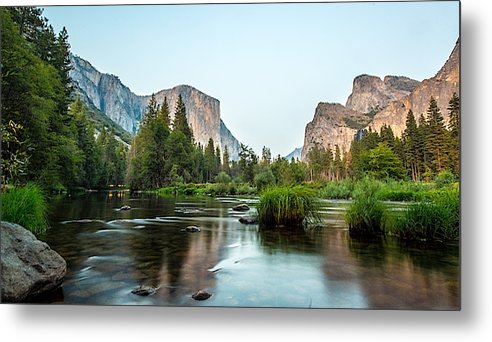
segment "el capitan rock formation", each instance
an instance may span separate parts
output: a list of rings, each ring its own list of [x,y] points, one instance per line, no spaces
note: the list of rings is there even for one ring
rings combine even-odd
[[[135,94],[119,80],[117,76],[101,73],[87,61],[77,56],[71,55],[71,61],[73,69],[69,72],[74,84],[75,93],[87,104],[106,114],[110,119],[132,134],[136,133],[141,120],[151,96],[141,96]],[[238,159],[240,144],[224,124],[220,116],[220,101],[206,94],[191,86],[185,85],[179,85],[171,89],[161,90],[154,94],[158,104],[162,103],[167,96],[172,120],[174,116],[174,109],[179,95],[181,95],[186,107],[188,121],[193,131],[195,141],[205,146],[210,138],[223,149],[227,144],[230,160]]]

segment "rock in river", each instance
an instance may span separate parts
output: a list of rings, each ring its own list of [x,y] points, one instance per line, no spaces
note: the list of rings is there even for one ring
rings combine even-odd
[[[200,232],[202,230],[199,227],[195,226],[187,226],[186,228],[182,228],[181,231],[184,232],[188,232],[192,233],[196,232]]]
[[[212,296],[213,295],[204,290],[200,290],[196,292],[192,295],[193,300],[194,299],[200,301],[206,300]]]
[[[157,290],[157,288],[146,286],[144,286],[140,285],[140,286],[132,290],[131,293],[134,294],[142,296],[147,296],[155,294],[155,293]]]
[[[28,230],[18,225],[1,221],[1,280],[2,302],[26,302],[36,297],[56,289],[60,286],[66,273],[66,262],[59,254],[54,251],[45,243],[40,241]]]
[[[130,209],[132,208],[128,205],[125,205],[121,207],[120,210],[121,211],[131,210]]]
[[[257,224],[258,222],[258,218],[254,216],[245,216],[240,218],[239,221],[240,222],[244,224]]]
[[[250,210],[250,208],[247,204],[243,203],[244,204],[239,204],[233,207],[232,210],[237,211],[246,211]]]

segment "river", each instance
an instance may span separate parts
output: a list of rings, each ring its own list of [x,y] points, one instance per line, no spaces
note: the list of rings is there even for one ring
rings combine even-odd
[[[261,228],[257,225],[244,225],[237,220],[243,213],[231,211],[232,205],[244,202],[254,205],[254,199],[240,198],[185,198],[161,197],[150,194],[130,195],[126,192],[107,192],[55,199],[50,202],[50,228],[42,238],[67,261],[68,271],[61,289],[51,296],[39,300],[44,303],[107,305],[214,306],[245,307],[350,308],[372,309],[457,310],[460,306],[460,286],[459,245],[455,243],[437,247],[407,246],[389,237],[375,241],[356,240],[349,237],[343,216],[348,203],[344,201],[324,201],[322,207],[324,227],[312,230],[277,228]],[[158,288],[153,295],[139,296],[130,292],[140,285]],[[200,302],[191,297],[197,290],[205,290],[213,295],[208,299]],[[201,232],[189,233],[180,230],[189,225],[200,226]],[[132,206],[130,211],[118,210],[124,205]],[[391,204],[396,211],[403,204]]]

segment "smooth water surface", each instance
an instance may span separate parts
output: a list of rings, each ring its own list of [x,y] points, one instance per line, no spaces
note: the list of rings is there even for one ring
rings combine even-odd
[[[131,195],[122,192],[92,193],[76,198],[67,198],[51,201],[51,227],[42,239],[66,259],[68,270],[62,289],[42,302],[76,304],[198,306],[349,308],[392,309],[424,309],[455,310],[460,308],[459,289],[459,249],[457,244],[436,248],[413,248],[404,246],[389,238],[370,242],[351,239],[342,216],[348,202],[340,201],[324,201],[322,211],[325,227],[313,230],[274,228],[266,229],[239,223],[238,217],[249,214],[231,211],[233,205],[244,202],[254,206],[254,200],[235,198],[168,198],[151,195]],[[131,291],[141,285],[157,287],[155,294],[147,296],[134,295]],[[202,288],[213,295],[203,302],[192,299],[191,295]],[[180,230],[190,224],[201,228],[201,232],[189,233]],[[122,205],[131,205],[130,211],[119,211]]]

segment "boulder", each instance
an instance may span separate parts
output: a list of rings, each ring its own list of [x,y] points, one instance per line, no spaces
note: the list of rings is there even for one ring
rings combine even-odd
[[[240,218],[239,217],[239,222],[243,223],[244,224],[257,224],[258,222],[258,218],[254,216],[245,216]]]
[[[140,286],[132,290],[131,293],[134,294],[142,296],[147,296],[155,294],[157,290],[157,288],[146,286],[144,286],[140,285]]]
[[[188,232],[192,233],[199,232],[202,230],[199,227],[195,226],[187,226],[186,228],[182,228],[181,231],[184,232]]]
[[[200,290],[196,292],[192,295],[193,300],[194,299],[200,301],[206,300],[212,296],[213,295],[204,290]]]
[[[130,209],[132,208],[128,205],[125,205],[121,207],[120,210],[121,211],[131,210]]]
[[[26,302],[36,297],[54,290],[60,286],[66,273],[66,262],[59,254],[54,251],[45,243],[40,241],[28,230],[18,225],[1,221],[1,296],[2,302]]]
[[[246,211],[250,210],[250,208],[247,204],[243,203],[244,204],[239,204],[233,207],[232,210],[237,211]]]

